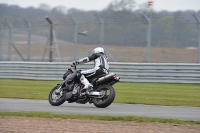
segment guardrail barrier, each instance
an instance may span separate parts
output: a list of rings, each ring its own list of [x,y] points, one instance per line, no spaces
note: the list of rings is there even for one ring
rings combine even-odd
[[[123,63],[111,62],[110,65],[110,72],[114,72],[115,73],[121,78],[120,81],[127,82],[151,82],[172,83],[195,83],[199,84],[200,82],[200,64],[186,64],[182,63],[178,64],[170,63]],[[62,80],[62,77],[65,72],[70,65],[69,61],[65,63],[55,62],[4,62],[0,62],[0,78],[9,78],[22,79],[45,80]],[[91,63],[87,63],[89,64],[78,65],[77,69],[88,69],[93,68],[93,64]]]

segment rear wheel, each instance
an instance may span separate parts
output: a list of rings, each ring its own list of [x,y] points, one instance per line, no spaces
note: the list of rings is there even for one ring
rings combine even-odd
[[[65,98],[63,90],[62,92],[61,90],[59,94],[56,93],[56,90],[58,90],[60,86],[61,85],[58,85],[54,87],[49,94],[49,95],[48,99],[50,104],[54,106],[58,106],[64,103],[65,102]]]
[[[115,97],[115,91],[113,87],[109,85],[102,85],[104,86],[100,86],[94,91],[102,92],[103,94],[103,95],[99,97],[101,98],[93,98],[92,100],[94,105],[99,108],[105,108],[107,107],[114,101]]]

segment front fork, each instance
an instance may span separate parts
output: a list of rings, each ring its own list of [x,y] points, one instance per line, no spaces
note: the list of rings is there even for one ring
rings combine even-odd
[[[61,83],[58,87],[58,88],[55,92],[56,96],[57,95],[61,93],[62,84]]]

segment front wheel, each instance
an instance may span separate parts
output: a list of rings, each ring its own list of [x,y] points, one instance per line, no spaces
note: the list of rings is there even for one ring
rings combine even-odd
[[[100,98],[93,98],[92,100],[94,105],[99,108],[105,108],[107,107],[114,101],[115,97],[115,91],[113,87],[109,85],[102,85],[104,86],[100,86],[94,91],[102,92],[105,94]]]
[[[49,95],[48,99],[50,104],[54,106],[58,106],[64,103],[65,102],[65,98],[63,90],[62,92],[61,90],[59,94],[56,93],[56,90],[58,90],[60,86],[61,85],[58,85],[54,87],[49,94]]]

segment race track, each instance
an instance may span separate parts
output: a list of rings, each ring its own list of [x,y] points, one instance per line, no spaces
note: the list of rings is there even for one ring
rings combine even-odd
[[[111,104],[109,107],[105,108],[97,108],[92,104],[83,104],[69,103],[65,102],[63,105],[59,106],[51,106],[48,102],[47,100],[36,100],[20,99],[16,99],[0,98],[0,111],[3,112],[22,112],[20,111],[29,112],[48,112],[52,113],[71,114],[81,114],[102,115],[123,116],[142,116],[146,117],[167,118],[175,119],[188,120],[200,120],[200,107],[185,107],[159,106],[148,105],[134,104]]]

